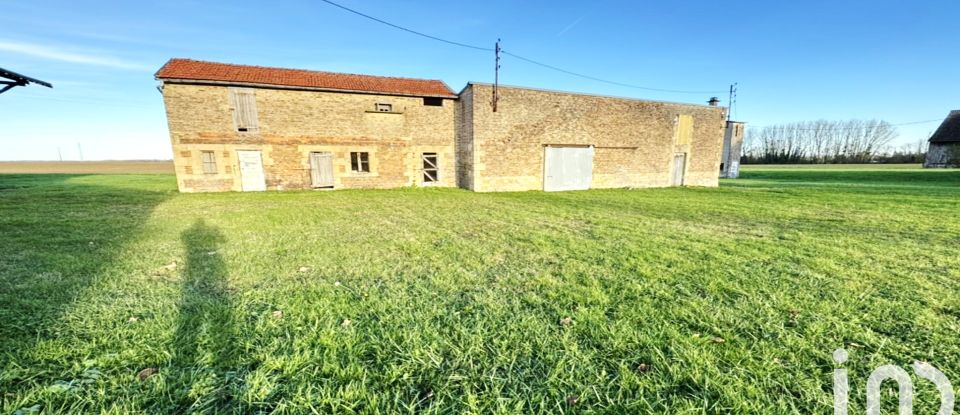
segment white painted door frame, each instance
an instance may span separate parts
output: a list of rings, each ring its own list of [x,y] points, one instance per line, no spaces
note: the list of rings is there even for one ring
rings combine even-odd
[[[259,150],[237,150],[238,163],[241,182],[241,190],[245,192],[254,191],[266,191],[266,186],[261,151]]]

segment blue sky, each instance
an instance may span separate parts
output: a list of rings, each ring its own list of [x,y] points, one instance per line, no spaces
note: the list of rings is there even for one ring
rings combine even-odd
[[[731,82],[740,83],[736,117],[755,125],[818,119],[878,118],[894,123],[943,118],[951,109],[960,109],[960,36],[955,28],[960,6],[958,0],[928,1],[665,2],[505,1],[463,2],[452,1],[338,0],[348,7],[439,37],[490,47],[499,36],[505,50],[577,72],[620,82],[665,89],[725,91]],[[0,67],[54,83],[54,90],[36,86],[17,88],[0,95],[0,160],[57,159],[59,147],[65,160],[78,158],[77,143],[81,143],[85,159],[171,158],[164,108],[152,74],[171,56],[236,63],[441,79],[457,91],[468,81],[492,82],[492,54],[428,40],[364,19],[318,1],[233,2],[168,0],[161,2],[0,0]],[[703,104],[711,94],[662,93],[621,87],[569,76],[504,56],[500,81],[505,84]],[[901,144],[926,138],[938,125],[934,122],[899,127]]]

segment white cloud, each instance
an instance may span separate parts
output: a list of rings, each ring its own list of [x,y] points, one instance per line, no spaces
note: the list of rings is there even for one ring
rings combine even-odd
[[[12,41],[8,41],[0,39],[0,51],[12,52],[44,59],[73,63],[90,65],[103,66],[119,69],[136,70],[148,70],[149,68],[145,65],[121,59],[106,55],[98,55],[79,53],[42,45]]]

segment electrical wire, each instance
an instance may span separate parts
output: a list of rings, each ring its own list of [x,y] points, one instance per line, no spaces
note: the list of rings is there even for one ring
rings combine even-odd
[[[434,40],[462,47],[478,50],[492,52],[493,48],[482,47],[448,40],[420,32],[401,26],[377,18],[339,4],[329,0],[321,0],[324,2],[339,8],[366,18],[389,26],[403,31]]]
[[[716,94],[724,91],[701,91],[679,90],[655,88],[636,85],[613,81],[595,77],[567,70],[551,65],[528,58],[503,50],[502,53],[532,64],[567,74],[599,82],[625,87],[650,91],[676,93],[703,94]]]
[[[642,90],[673,93],[698,94],[715,94],[725,92],[723,91],[697,91],[666,89],[648,87],[608,80],[571,71],[516,54],[501,50],[501,53],[531,64],[570,75],[603,83]],[[346,11],[394,28],[400,30],[433,40],[461,47],[489,52],[494,52],[494,48],[488,48],[449,40],[427,34],[398,25],[369,15],[334,2],[330,0],[321,0],[326,3]]]

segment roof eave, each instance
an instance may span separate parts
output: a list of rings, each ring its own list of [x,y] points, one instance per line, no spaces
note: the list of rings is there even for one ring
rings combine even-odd
[[[615,99],[638,102],[646,102],[673,105],[698,107],[699,108],[721,110],[725,111],[728,107],[716,106],[712,106],[704,104],[691,103],[631,97],[599,94],[569,91],[549,89],[543,88],[508,85],[500,83],[498,88],[527,90],[557,94],[564,94],[591,97]],[[492,86],[492,83],[469,81],[460,93],[462,94],[469,86]]]
[[[300,86],[260,83],[195,79],[168,77],[161,76],[158,71],[154,78],[166,83],[204,85],[231,86],[253,87],[258,88],[308,91],[350,93],[377,95],[417,97],[428,97],[448,99],[458,99],[457,95],[452,93],[450,94],[421,94],[394,92],[344,89],[320,87]]]

